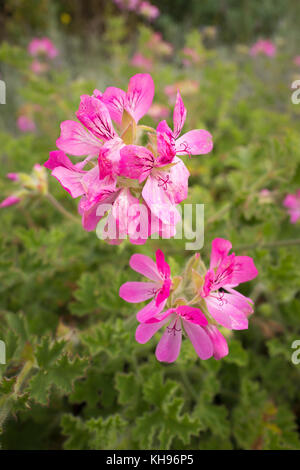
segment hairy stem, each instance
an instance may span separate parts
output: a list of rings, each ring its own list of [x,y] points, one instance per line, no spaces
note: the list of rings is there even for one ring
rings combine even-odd
[[[80,222],[79,218],[78,218],[65,209],[60,203],[52,194],[48,193],[46,196],[46,197],[48,200],[60,213],[68,218],[74,222],[78,223],[76,224],[80,223]]]

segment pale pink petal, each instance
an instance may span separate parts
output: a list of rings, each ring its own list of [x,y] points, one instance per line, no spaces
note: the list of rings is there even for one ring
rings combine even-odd
[[[82,95],[80,105],[76,115],[79,121],[95,136],[106,141],[111,139],[117,135],[113,127],[110,115],[108,110],[104,103],[99,99],[92,96],[86,95]]]
[[[228,345],[226,340],[215,325],[207,325],[204,329],[210,338],[212,342],[213,346],[213,357],[217,360],[218,360],[228,355]]]
[[[187,112],[182,99],[179,91],[177,91],[177,94],[176,101],[173,114],[174,134],[174,138],[176,139],[180,134],[184,124],[186,118],[186,114]]]
[[[227,256],[232,247],[232,244],[228,240],[221,238],[215,238],[212,242],[212,246],[210,264],[210,269],[217,267],[220,261]]]
[[[126,96],[126,109],[132,116],[137,123],[145,114],[146,114],[152,103],[154,95],[154,83],[152,78],[150,74],[144,73],[146,74],[137,74],[132,77],[129,82],[128,90]]]
[[[154,175],[150,174],[146,181],[145,185],[142,192],[142,196],[149,207],[151,211],[155,215],[164,223],[168,225],[175,225],[179,222],[181,218],[179,213],[175,205],[175,201],[170,199],[169,195],[167,191],[168,185],[168,180],[167,175],[162,175],[159,173]],[[171,192],[171,196],[173,200],[173,195]]]
[[[98,155],[100,149],[103,144],[93,134],[88,131],[79,123],[75,121],[68,120],[61,123],[61,134],[56,143],[57,147],[61,150],[72,155],[78,156],[85,155]]]
[[[132,269],[146,277],[154,281],[156,281],[161,282],[161,278],[157,269],[156,263],[149,257],[145,255],[141,254],[134,254],[130,259],[130,260],[129,264]]]
[[[122,121],[122,117],[125,103],[126,96],[126,92],[121,89],[114,87],[108,87],[105,91],[101,97],[101,99],[104,103],[108,109],[112,119],[120,125]]]
[[[158,178],[158,184],[166,194],[172,204],[179,204],[187,198],[188,194],[188,181],[190,173],[189,172],[182,160],[177,157],[176,156],[173,160],[171,168],[168,171],[156,170],[156,174],[154,177]]]
[[[178,357],[180,350],[181,346],[182,334],[181,321],[176,316],[171,322],[164,332],[163,335],[158,344],[155,351],[156,357],[159,361],[164,362],[170,363],[175,361]]]
[[[224,297],[224,293],[220,293],[216,294],[212,294],[205,298],[208,310],[212,317],[220,324],[226,328],[234,330],[240,330],[248,328],[248,321],[246,315],[241,311],[237,309],[234,305],[230,304],[228,298]]]
[[[157,284],[153,283],[143,282],[127,282],[121,286],[119,292],[119,296],[124,300],[131,303],[137,303],[142,302],[151,298],[154,296],[157,289]]]
[[[192,130],[183,135],[178,139],[176,141],[176,153],[179,155],[196,155],[207,154],[212,150],[213,146],[213,142],[211,134],[205,130],[202,129],[198,130]]]
[[[205,360],[209,358],[213,355],[213,345],[211,340],[206,332],[203,327],[194,324],[187,321],[183,320],[183,325],[186,332],[196,352],[200,359]]]

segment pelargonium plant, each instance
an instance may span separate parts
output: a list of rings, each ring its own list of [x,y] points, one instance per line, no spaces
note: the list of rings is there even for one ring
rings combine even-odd
[[[150,74],[136,74],[130,79],[127,91],[114,87],[108,87],[103,93],[95,89],[92,96],[83,95],[76,116],[78,121],[67,120],[61,123],[61,133],[56,143],[59,150],[51,152],[45,166],[52,170],[52,174],[73,198],[80,198],[78,210],[82,218],[83,227],[88,231],[96,229],[98,223],[104,221],[103,227],[109,243],[119,243],[128,236],[132,243],[142,244],[155,232],[169,239],[176,234],[176,224],[182,219],[176,206],[187,198],[189,171],[179,156],[207,154],[212,150],[212,135],[207,131],[199,128],[180,135],[186,118],[186,109],[178,91],[173,114],[173,130],[164,119],[159,123],[156,129],[139,124],[141,119],[151,107],[154,95],[154,84]],[[67,153],[78,159],[74,164]]]
[[[219,326],[232,330],[242,330],[248,328],[248,317],[253,311],[253,302],[235,289],[239,284],[254,279],[258,273],[251,256],[237,256],[233,253],[229,254],[232,246],[229,240],[217,238],[212,241],[212,249],[209,269],[207,270],[198,253],[191,258],[182,276],[172,278],[169,265],[160,249],[156,251],[156,263],[146,255],[138,254],[133,255],[130,260],[130,265],[132,269],[148,278],[150,282],[127,282],[121,286],[119,294],[121,298],[130,303],[137,303],[151,299],[152,300],[137,313],[138,326],[136,332],[136,340],[143,344],[149,341],[156,332],[165,326],[164,332],[156,348],[156,356],[159,361],[168,362],[174,362],[179,355],[183,332],[189,338],[198,356],[203,360],[213,357],[218,360],[228,354],[228,347],[226,339],[219,330]]]

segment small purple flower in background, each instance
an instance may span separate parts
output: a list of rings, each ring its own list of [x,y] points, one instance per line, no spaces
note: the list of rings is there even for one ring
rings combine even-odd
[[[33,60],[30,66],[31,70],[36,74],[39,75],[44,73],[48,71],[49,70],[49,66],[47,63],[34,59],[36,60]]]
[[[251,299],[244,296],[234,289],[238,284],[254,279],[258,273],[251,257],[245,256],[237,256],[233,253],[229,254],[232,245],[227,239],[215,238],[212,243],[210,269],[203,273],[204,265],[200,259],[200,255],[196,254],[188,264],[182,277],[170,278],[170,269],[164,258],[163,254],[159,249],[156,253],[156,262],[144,255],[135,254],[131,257],[130,266],[136,271],[152,280],[152,283],[146,282],[128,282],[121,286],[119,296],[130,303],[140,302],[155,297],[151,302],[138,312],[137,319],[140,323],[136,331],[136,340],[142,344],[148,342],[162,327],[167,326],[156,348],[156,356],[159,361],[168,362],[175,362],[180,352],[183,332],[190,339],[198,356],[203,360],[214,357],[217,361],[228,354],[228,346],[225,338],[218,328],[217,323],[230,330],[248,329],[248,317],[253,311],[253,303]],[[202,265],[202,273],[197,272],[196,267],[200,261]],[[187,294],[192,295],[191,301],[186,299]]]
[[[157,121],[168,118],[170,111],[168,107],[157,103],[158,104],[153,104],[149,110],[148,114],[152,117],[151,118]]]
[[[276,54],[276,45],[272,42],[270,40],[266,40],[260,39],[251,47],[250,51],[250,55],[252,56],[256,56],[260,54],[270,57],[274,57]]]
[[[35,122],[29,116],[25,115],[20,115],[17,119],[17,126],[21,132],[25,132],[23,133],[30,132],[35,132],[36,128]]]
[[[293,225],[294,224],[300,219],[300,190],[297,190],[296,193],[292,194],[288,194],[285,198],[283,202],[284,207],[288,209],[287,210],[290,216],[290,221]]]
[[[139,13],[147,18],[151,21],[156,19],[160,14],[160,13],[159,9],[155,6],[151,4],[147,1],[142,1],[139,6]]]

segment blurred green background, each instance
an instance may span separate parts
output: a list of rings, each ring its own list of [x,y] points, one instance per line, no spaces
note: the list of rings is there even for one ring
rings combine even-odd
[[[129,257],[136,251],[154,257],[155,250],[160,247],[168,257],[173,275],[180,274],[192,252],[185,251],[185,240],[150,240],[143,246],[132,246],[126,240],[121,246],[109,246],[58,211],[45,194],[36,189],[18,205],[1,209],[0,244],[0,338],[6,342],[6,365],[0,365],[0,424],[2,449],[299,449],[300,409],[300,364],[292,364],[292,341],[300,339],[299,224],[292,225],[282,203],[286,195],[300,189],[300,106],[291,103],[291,83],[300,77],[299,65],[294,64],[295,56],[300,55],[299,18],[300,6],[297,0],[234,1],[152,0],[162,12],[153,22],[108,0],[62,1],[0,0],[0,77],[7,86],[6,105],[0,105],[0,200],[14,192],[15,184],[6,178],[8,172],[31,173],[34,163],[43,164],[54,149],[61,121],[74,118],[82,94],[110,86],[127,87],[130,76],[147,69],[155,81],[155,103],[165,107],[171,119],[173,106],[171,87],[180,88],[187,111],[186,129],[205,128],[213,134],[214,149],[211,154],[184,160],[191,173],[187,203],[205,203],[205,243],[200,255],[208,265],[211,242],[216,236],[230,239],[235,253],[252,256],[259,271],[255,280],[242,286],[240,291],[254,300],[255,308],[248,331],[226,333],[231,353],[220,361],[200,361],[188,341],[183,341],[180,357],[174,365],[159,364],[154,355],[157,337],[145,345],[137,344],[134,339],[136,306],[124,303],[118,296],[119,286],[128,280],[140,280],[128,267]],[[32,69],[32,59],[26,49],[33,38],[48,36],[59,51],[58,57],[45,63],[46,69],[37,75]],[[77,204],[49,174],[49,191],[67,211],[77,218]],[[260,37],[271,39],[277,48],[276,57],[250,56],[250,48]],[[22,132],[16,123],[21,115],[34,122],[35,131]],[[158,121],[155,112],[142,121],[154,127]],[[136,53],[145,59],[139,67],[131,62]],[[193,49],[195,60],[185,54],[184,48]]]

